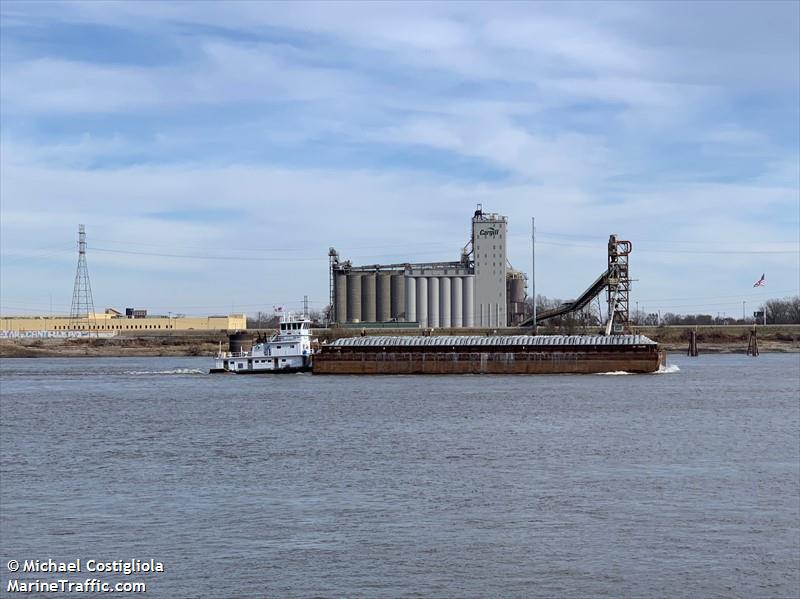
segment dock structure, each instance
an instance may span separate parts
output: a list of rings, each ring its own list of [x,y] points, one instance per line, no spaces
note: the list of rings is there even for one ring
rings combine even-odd
[[[656,372],[665,361],[665,354],[654,341],[642,335],[588,336],[535,336],[519,335],[483,337],[474,336],[402,337],[374,337],[344,338],[322,346],[314,361],[314,374],[543,374],[596,373],[620,371],[639,373]]]

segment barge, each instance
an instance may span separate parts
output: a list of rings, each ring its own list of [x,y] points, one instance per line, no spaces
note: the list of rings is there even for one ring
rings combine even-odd
[[[648,373],[657,371],[666,362],[666,355],[656,342],[642,335],[576,336],[441,336],[437,337],[411,336],[342,338],[321,347],[314,357],[313,372],[317,374],[583,374],[621,371],[633,373]]]

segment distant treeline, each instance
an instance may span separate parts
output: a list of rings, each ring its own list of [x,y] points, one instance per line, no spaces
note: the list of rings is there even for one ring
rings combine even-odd
[[[764,305],[758,307],[757,311],[762,313],[766,309],[766,324],[800,324],[800,296],[787,298],[767,300]],[[747,324],[752,323],[756,320],[752,314],[745,315],[745,319],[715,316],[708,314],[690,314],[686,315],[669,313],[665,313],[662,317],[662,323],[666,325],[695,325],[718,324]],[[757,322],[764,322],[761,316]]]

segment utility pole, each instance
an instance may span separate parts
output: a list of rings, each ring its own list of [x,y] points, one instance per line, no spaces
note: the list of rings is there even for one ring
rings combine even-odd
[[[537,323],[536,319],[537,315],[537,305],[535,279],[535,217],[532,217],[532,260],[531,283],[533,306],[533,320],[534,334],[536,334],[537,328]]]
[[[742,305],[743,303],[743,313],[742,311],[743,317],[743,324],[745,324],[746,318],[746,300],[743,300]]]

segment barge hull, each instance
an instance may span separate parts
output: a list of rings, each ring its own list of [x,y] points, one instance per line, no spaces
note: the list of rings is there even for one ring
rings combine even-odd
[[[539,336],[518,335],[514,336],[371,337],[339,339],[329,345],[323,346],[315,358],[313,372],[317,374],[585,374],[621,371],[633,373],[656,372],[665,362],[665,354],[653,340],[641,335],[597,336]]]
[[[584,374],[622,371],[634,373],[648,373],[657,371],[665,361],[664,352],[658,350],[642,352],[629,351],[613,352],[440,352],[342,352],[322,353],[316,357],[313,370],[314,374]]]

